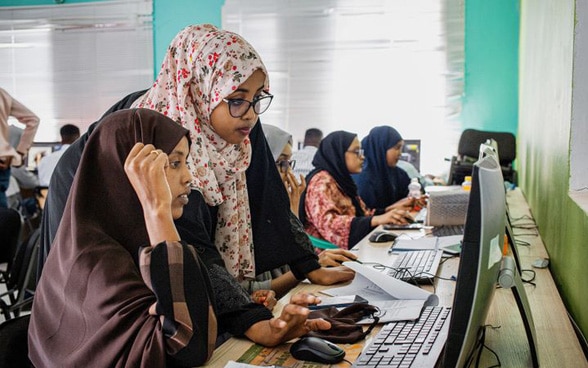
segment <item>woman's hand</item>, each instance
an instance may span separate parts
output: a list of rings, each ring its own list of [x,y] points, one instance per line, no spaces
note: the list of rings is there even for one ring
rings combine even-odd
[[[304,176],[300,174],[300,181],[298,181],[295,175],[290,168],[285,173],[281,173],[282,181],[285,187],[289,197],[291,210],[298,218],[298,211],[299,207],[300,197],[302,193],[306,188],[306,184]]]
[[[338,265],[338,267],[321,267],[317,269],[310,272],[306,275],[311,282],[315,284],[322,285],[330,285],[338,283],[345,282],[352,280],[355,276],[355,272],[351,269],[347,267]]]
[[[125,172],[132,186],[135,191],[142,206],[144,214],[145,222],[151,244],[156,244],[165,240],[172,241],[181,240],[174,225],[171,206],[172,200],[172,196],[165,170],[168,164],[168,156],[160,150],[156,150],[154,146],[150,144],[136,143],[126,158],[124,165]]]
[[[352,261],[357,259],[357,256],[353,253],[347,250],[340,248],[335,249],[326,249],[319,253],[319,263],[324,267],[334,267],[341,266],[341,263],[348,261]]]
[[[158,210],[164,207],[171,213],[171,204],[172,198],[171,191],[167,182],[165,169],[168,164],[168,160],[167,155],[160,150],[156,150],[154,146],[150,144],[136,143],[125,160],[124,169],[130,182],[139,198],[144,210]]]
[[[312,294],[302,293],[298,293],[293,295],[289,303],[283,309],[279,317],[268,320],[258,322],[251,326],[245,333],[249,339],[261,345],[270,347],[278,345],[294,338],[302,336],[311,331],[326,330],[330,328],[331,324],[327,321],[323,319],[308,319],[308,315],[310,311],[306,306],[320,303],[320,299]]]
[[[409,218],[410,214],[408,210],[398,209],[391,209],[383,214],[372,217],[371,223],[372,227],[380,225],[389,224],[409,224]]]
[[[271,311],[277,303],[276,295],[274,291],[270,290],[257,290],[252,293],[251,296],[254,302],[258,304],[262,304]]]

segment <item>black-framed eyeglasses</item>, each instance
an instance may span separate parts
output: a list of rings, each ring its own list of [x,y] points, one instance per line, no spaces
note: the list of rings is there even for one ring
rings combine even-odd
[[[353,153],[354,154],[358,156],[356,157],[363,157],[364,155],[364,149],[358,149],[354,150],[349,150],[345,152]]]
[[[284,172],[288,170],[288,166],[289,167],[292,169],[294,169],[295,168],[296,160],[280,160],[275,162],[281,172]]]
[[[240,118],[248,112],[249,108],[253,106],[253,109],[256,114],[259,115],[265,112],[269,107],[274,96],[268,93],[255,97],[252,101],[250,101],[243,99],[223,99],[223,101],[227,103],[229,107],[229,111],[231,116],[235,118]]]

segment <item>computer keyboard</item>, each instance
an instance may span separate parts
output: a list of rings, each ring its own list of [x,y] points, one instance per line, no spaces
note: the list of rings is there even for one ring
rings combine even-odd
[[[432,235],[437,237],[446,236],[459,235],[463,235],[464,231],[464,225],[444,225],[440,226],[435,226],[432,230]]]
[[[398,252],[398,256],[390,267],[387,272],[388,275],[395,278],[406,281],[417,281],[426,280],[428,281],[434,277],[438,270],[443,252],[442,250],[427,249],[429,250],[420,250],[402,251]]]
[[[393,322],[386,324],[382,328],[362,352],[352,366],[358,368],[368,367],[372,368],[383,367],[389,368],[398,367],[434,367],[444,347],[447,337],[449,326],[450,307],[434,306],[424,307],[419,320]]]

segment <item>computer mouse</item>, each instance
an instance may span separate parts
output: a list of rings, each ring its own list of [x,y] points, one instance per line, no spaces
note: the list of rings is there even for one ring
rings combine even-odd
[[[290,352],[293,357],[299,360],[308,361],[326,364],[335,364],[342,361],[345,356],[345,351],[337,345],[321,338],[315,337],[304,337],[293,343],[290,348]]]
[[[396,234],[388,232],[382,231],[376,231],[371,234],[368,241],[377,243],[382,242],[390,242],[395,240],[397,236]]]

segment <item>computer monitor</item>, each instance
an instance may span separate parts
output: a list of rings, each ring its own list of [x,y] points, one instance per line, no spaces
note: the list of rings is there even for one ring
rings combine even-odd
[[[502,251],[505,233],[506,205],[504,182],[500,165],[495,155],[490,154],[483,157],[473,165],[472,184],[469,200],[456,286],[448,335],[443,358],[443,367],[468,367],[482,347],[480,343],[489,309],[491,305],[503,262]],[[533,339],[532,352],[536,361],[535,345]],[[529,315],[530,329],[535,330]],[[524,290],[517,290],[515,297],[522,292],[524,295]],[[518,306],[523,315],[522,307]],[[526,309],[524,313],[531,313]],[[513,273],[518,277],[518,272]]]

